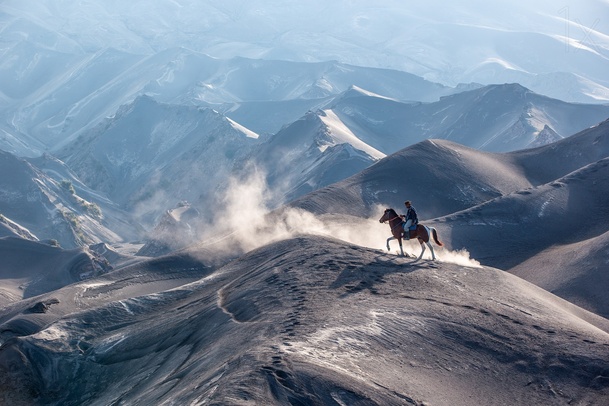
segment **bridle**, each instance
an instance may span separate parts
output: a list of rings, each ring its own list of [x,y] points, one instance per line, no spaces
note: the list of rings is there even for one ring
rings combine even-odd
[[[391,222],[392,221],[397,219],[401,219],[401,218],[396,212],[396,216],[390,219],[382,221],[385,222],[389,222],[391,226]],[[401,226],[402,222],[396,224],[392,226],[391,227],[392,232],[393,234],[394,229],[397,227]],[[394,212],[395,214],[395,211]]]
[[[393,210],[390,211],[394,211],[392,212],[396,213],[396,216],[390,219],[384,220],[383,223],[388,221],[389,222],[390,222],[396,219],[400,218],[400,216]]]

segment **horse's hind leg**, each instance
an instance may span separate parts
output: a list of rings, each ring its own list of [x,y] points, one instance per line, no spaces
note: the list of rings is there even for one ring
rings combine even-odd
[[[430,248],[432,256],[432,260],[436,260],[436,258],[433,246],[432,245],[430,242],[428,242],[426,243],[429,248]]]
[[[421,247],[422,249],[420,254],[418,258],[417,257],[417,261],[421,259],[425,251],[425,246],[423,242],[420,242]]]

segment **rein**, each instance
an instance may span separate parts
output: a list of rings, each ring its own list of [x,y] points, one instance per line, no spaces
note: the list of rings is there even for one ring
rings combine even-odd
[[[394,230],[394,229],[399,226],[404,222],[402,221],[392,226],[391,225],[391,223],[393,220],[400,219],[402,218],[398,215],[396,215],[396,216],[390,219],[384,221],[388,221],[390,224],[392,232],[392,235]]]

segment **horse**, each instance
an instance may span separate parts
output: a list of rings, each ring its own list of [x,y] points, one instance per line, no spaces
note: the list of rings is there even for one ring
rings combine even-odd
[[[393,237],[387,238],[387,250],[390,251],[389,241],[397,239],[399,243],[401,255],[404,256],[402,245],[402,240],[404,231],[403,226],[405,222],[402,216],[399,216],[392,208],[388,208],[384,212],[383,216],[379,220],[380,223],[390,222],[389,223]],[[436,229],[433,227],[429,227],[418,223],[415,230],[409,230],[409,235],[410,239],[417,238],[421,246],[422,250],[417,260],[421,259],[425,250],[425,244],[430,248],[432,255],[432,260],[436,259],[434,250],[432,245],[430,242],[430,235],[432,235],[435,243],[439,246],[443,246],[443,245],[438,238]]]

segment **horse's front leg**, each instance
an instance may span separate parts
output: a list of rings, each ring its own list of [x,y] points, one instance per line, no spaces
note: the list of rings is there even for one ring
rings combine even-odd
[[[389,243],[390,241],[395,239],[395,237],[391,237],[387,239],[386,246],[387,250],[390,251],[390,247]]]
[[[399,243],[400,251],[401,255],[403,256],[405,255],[403,249],[402,243],[402,239],[401,238],[391,237],[387,239],[387,241],[386,246],[388,251],[390,251],[390,247],[389,242],[397,239]]]

